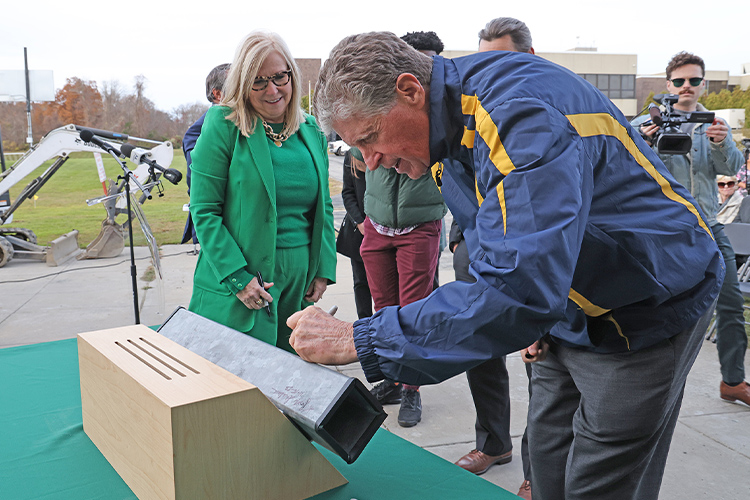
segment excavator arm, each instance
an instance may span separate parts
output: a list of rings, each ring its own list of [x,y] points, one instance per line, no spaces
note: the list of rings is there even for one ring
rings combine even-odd
[[[8,170],[0,174],[0,197],[50,159],[55,161],[40,175],[27,184],[23,190],[9,206],[0,206],[0,268],[14,256],[42,260],[46,260],[48,265],[56,265],[78,253],[77,231],[73,231],[57,239],[48,247],[36,246],[36,237],[29,229],[2,227],[12,221],[12,215],[23,202],[33,197],[64,164],[73,152],[84,152],[101,153],[102,149],[81,139],[80,131],[87,128],[71,124],[53,130],[46,135]],[[122,198],[119,194],[123,192],[124,182],[116,183],[110,180],[108,200],[103,203],[108,215],[102,223],[102,231],[88,247],[81,258],[97,258],[118,256],[124,247],[123,228],[114,221],[116,214],[126,212]],[[154,161],[166,169],[173,160],[172,143],[133,138],[131,139],[157,144],[149,152]],[[158,187],[160,174],[149,169],[146,164],[136,165],[133,171],[138,183],[131,183],[131,192],[138,190],[137,184]],[[124,134],[88,128],[93,134],[103,138],[118,149],[130,138]],[[148,198],[143,193],[138,200],[141,204]]]

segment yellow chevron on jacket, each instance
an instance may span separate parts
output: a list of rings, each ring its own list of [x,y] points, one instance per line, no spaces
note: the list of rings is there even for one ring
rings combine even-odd
[[[580,307],[584,312],[587,316],[594,317],[598,317],[603,315],[610,311],[610,309],[606,309],[601,307],[594,304],[577,292],[571,288],[569,292],[568,298]]]
[[[474,116],[475,122],[477,127],[477,131],[482,139],[490,149],[489,158],[498,170],[503,176],[507,176],[515,167],[499,137],[496,125],[487,111],[485,110],[476,96],[461,95],[462,110],[463,114]],[[503,219],[503,226],[504,234],[507,230],[507,213],[503,182],[501,181],[497,187],[497,193]],[[462,140],[462,144],[467,145],[470,141],[473,148],[474,140],[473,134],[470,140],[466,138],[470,130],[466,129]]]

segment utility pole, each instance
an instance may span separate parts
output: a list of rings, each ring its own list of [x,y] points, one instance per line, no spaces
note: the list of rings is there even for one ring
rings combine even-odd
[[[25,46],[24,49],[25,79],[26,91],[26,99],[27,125],[28,131],[27,142],[30,148],[33,143],[32,129],[31,106],[30,85],[30,81],[28,65],[27,54],[27,49]]]

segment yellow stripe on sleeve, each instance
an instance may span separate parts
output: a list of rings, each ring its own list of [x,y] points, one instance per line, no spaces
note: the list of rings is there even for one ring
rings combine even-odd
[[[481,194],[478,187],[478,182],[476,178],[475,176],[475,191],[479,207],[480,205],[480,208],[484,200],[484,198]]]
[[[465,127],[464,129],[464,133],[462,137],[461,144],[462,145],[472,150],[474,146],[475,136],[475,131],[469,129]]]
[[[713,239],[713,235],[693,204],[675,192],[667,180],[658,172],[654,166],[638,148],[628,134],[626,128],[608,113],[591,113],[589,114],[575,114],[566,116],[581,137],[588,137],[598,135],[604,135],[613,137],[619,140],[636,161],[659,185],[662,191],[667,198],[683,205],[697,218],[700,225]]]
[[[475,110],[478,103],[478,98],[476,95],[472,96],[462,94],[461,99],[462,113],[466,115],[475,115]]]
[[[497,189],[499,204],[503,220],[503,233],[506,234],[507,232],[507,222],[506,203],[505,199],[503,182],[502,181],[498,184]]]
[[[506,150],[499,137],[497,127],[494,123],[486,110],[485,110],[478,101],[475,116],[477,127],[480,136],[488,146],[490,150],[489,158],[500,172],[506,177],[515,167],[508,155]]]
[[[489,158],[498,170],[503,176],[507,176],[515,167],[500,139],[496,126],[489,114],[477,100],[474,107],[475,111],[475,118],[477,125],[477,130],[480,136],[490,149]],[[503,220],[503,227],[504,235],[507,231],[507,206],[506,202],[503,182],[501,181],[497,186],[496,190]]]

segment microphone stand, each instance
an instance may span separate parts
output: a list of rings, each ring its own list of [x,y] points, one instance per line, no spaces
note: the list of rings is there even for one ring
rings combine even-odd
[[[134,252],[132,221],[131,199],[130,192],[130,180],[132,180],[146,195],[150,197],[150,192],[138,182],[133,173],[119,157],[111,151],[106,150],[117,162],[123,170],[123,176],[118,176],[118,180],[122,178],[125,182],[125,193],[127,204],[128,218],[127,223],[129,236],[131,269],[131,277],[134,306],[135,324],[140,324],[137,284],[137,276]]]

